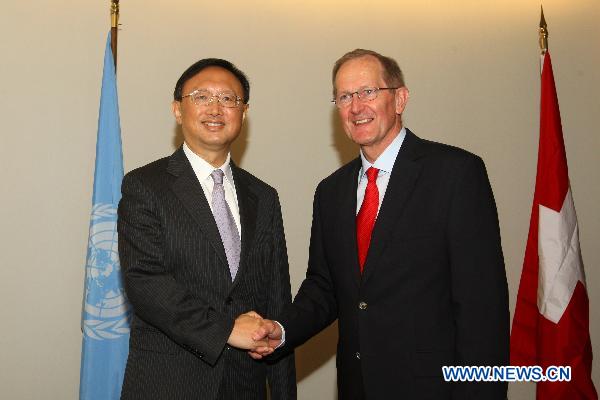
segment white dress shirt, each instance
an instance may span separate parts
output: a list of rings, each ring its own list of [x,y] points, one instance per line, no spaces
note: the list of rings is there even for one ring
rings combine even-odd
[[[210,164],[192,151],[184,141],[183,148],[184,152],[189,161],[202,188],[212,212],[212,195],[214,184],[211,174],[216,169]],[[218,168],[222,170],[224,174],[223,184],[225,195],[225,199],[231,211],[239,234],[241,239],[241,229],[240,216],[237,197],[230,162],[230,154],[228,154],[226,160],[223,165]]]
[[[376,182],[379,194],[379,200],[378,213],[381,206],[389,181],[392,169],[402,144],[406,135],[406,129],[403,127],[397,136],[388,146],[381,155],[377,158],[373,164],[368,161],[361,150],[360,155],[362,162],[362,166],[359,172],[358,178],[357,197],[357,202],[356,215],[360,210],[365,194],[366,187],[368,182],[366,172],[371,166],[379,170]]]

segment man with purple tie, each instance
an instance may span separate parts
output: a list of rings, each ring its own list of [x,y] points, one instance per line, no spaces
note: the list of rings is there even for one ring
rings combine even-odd
[[[231,145],[239,135],[248,109],[250,87],[246,76],[229,61],[218,59],[203,59],[192,65],[182,74],[175,87],[172,109],[177,124],[181,126],[184,142],[173,154],[130,172],[124,177],[118,218],[119,250],[126,292],[134,311],[131,327],[130,346],[121,399],[163,399],[266,400],[268,383],[271,399],[296,399],[294,356],[290,354],[278,360],[255,362],[245,352],[261,343],[252,341],[251,334],[264,322],[252,314],[241,314],[253,309],[264,315],[278,315],[291,300],[287,254],[279,201],[276,190],[234,164],[230,154]]]

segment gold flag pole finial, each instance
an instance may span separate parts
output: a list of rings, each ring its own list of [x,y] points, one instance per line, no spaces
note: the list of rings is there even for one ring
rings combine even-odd
[[[111,28],[116,28],[118,27],[119,13],[119,0],[111,0]]]
[[[117,41],[118,37],[119,15],[119,0],[111,0],[111,8],[110,12],[111,16],[111,47],[113,55],[115,70],[117,66]]]
[[[543,55],[547,52],[548,48],[548,31],[546,22],[544,16],[543,10],[543,6],[541,6],[541,16],[539,28],[539,43],[541,51],[542,56]]]

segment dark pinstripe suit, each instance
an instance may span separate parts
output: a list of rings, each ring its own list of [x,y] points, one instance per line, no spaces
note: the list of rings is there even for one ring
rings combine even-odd
[[[121,399],[264,399],[266,395],[265,383],[268,378],[272,399],[294,399],[296,395],[294,359],[293,354],[271,363],[254,361],[243,351],[231,348],[226,343],[237,315],[252,309],[265,316],[275,316],[291,301],[287,255],[279,201],[275,190],[245,171],[231,164],[238,200],[242,232],[242,245],[239,272],[232,283],[224,250],[208,201],[181,147],[174,154],[128,173],[123,180],[118,224],[120,256],[127,295],[135,311],[131,328],[130,348]]]

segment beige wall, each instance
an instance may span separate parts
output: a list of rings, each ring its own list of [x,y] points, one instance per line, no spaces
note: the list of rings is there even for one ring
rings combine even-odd
[[[313,191],[318,182],[357,152],[341,134],[330,100],[330,68],[335,59],[351,48],[366,47],[395,57],[403,68],[412,95],[405,116],[406,125],[422,137],[463,147],[484,157],[499,208],[512,311],[521,270],[535,176],[539,97],[537,28],[540,1],[344,0],[169,1],[123,0],[119,54],[119,85],[125,167],[126,171],[174,151],[175,128],[169,105],[174,82],[188,65],[202,57],[214,56],[230,59],[248,73],[253,85],[247,135],[235,153],[240,164],[280,190],[291,264],[292,286],[295,293],[305,272]],[[0,211],[0,397],[4,399],[72,399],[77,397],[81,336],[79,324],[91,194],[102,59],[108,24],[108,1],[37,0],[4,2],[0,18],[0,99],[2,118],[0,181],[3,187]],[[595,120],[600,112],[600,55],[599,36],[600,5],[598,0],[544,1],[575,202],[577,209],[592,315],[597,315],[600,304],[600,231],[598,174],[600,141]],[[331,328],[298,351],[300,399],[333,399],[335,387],[334,351],[336,333]],[[530,385],[511,386],[511,399],[533,399]],[[593,317],[590,329],[595,350],[600,356],[600,321]],[[600,365],[594,361],[594,381],[600,387]]]

